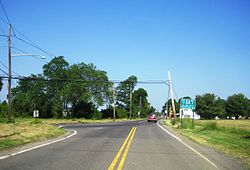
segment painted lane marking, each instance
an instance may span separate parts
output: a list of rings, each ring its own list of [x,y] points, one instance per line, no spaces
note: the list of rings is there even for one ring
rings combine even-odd
[[[158,128],[159,127],[167,133],[177,140],[190,149],[204,159],[212,165],[217,168],[218,168],[216,165],[207,158],[193,148],[184,142],[179,138],[164,128],[160,125],[159,124],[157,121]]]
[[[130,147],[133,139],[136,131],[136,126],[131,137],[125,150],[122,157],[119,165],[117,169],[118,170],[122,170],[124,163],[128,153]]]
[[[133,127],[130,132],[123,144],[117,154],[112,162],[109,167],[108,170],[113,170],[114,169],[117,162],[122,153],[122,152],[126,145],[130,137],[135,129],[135,127]]]
[[[54,141],[47,143],[36,146],[28,149],[22,150],[21,151],[9,154],[10,155],[1,156],[0,159],[1,160],[8,158],[12,156],[14,156],[30,151],[36,149],[52,144],[68,139],[77,134],[77,131],[75,130],[74,129],[72,134],[68,136]]]

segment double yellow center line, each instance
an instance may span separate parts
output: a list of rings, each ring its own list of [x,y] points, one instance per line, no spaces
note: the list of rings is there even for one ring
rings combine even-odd
[[[120,149],[112,162],[109,167],[108,170],[113,170],[115,167],[124,149],[125,148],[125,150],[121,159],[120,162],[119,166],[118,166],[117,170],[121,170],[122,169],[127,155],[133,139],[136,131],[136,127],[133,127],[130,132]],[[125,147],[126,146],[126,149]]]

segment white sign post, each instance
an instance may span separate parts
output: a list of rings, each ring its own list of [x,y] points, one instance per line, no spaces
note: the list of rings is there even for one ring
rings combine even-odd
[[[39,110],[34,110],[33,112],[33,116],[34,118],[38,118],[39,116]]]

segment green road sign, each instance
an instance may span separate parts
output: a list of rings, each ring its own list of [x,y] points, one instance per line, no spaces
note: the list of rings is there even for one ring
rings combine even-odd
[[[181,99],[180,108],[183,109],[193,109],[191,110],[195,109],[196,105],[196,103],[195,99]]]

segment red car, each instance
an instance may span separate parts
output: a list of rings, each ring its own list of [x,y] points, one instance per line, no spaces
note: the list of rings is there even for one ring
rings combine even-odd
[[[153,121],[153,122],[157,122],[157,118],[155,114],[153,113],[149,115],[148,118],[148,122]]]

